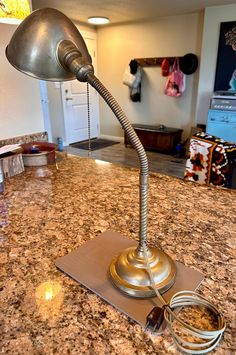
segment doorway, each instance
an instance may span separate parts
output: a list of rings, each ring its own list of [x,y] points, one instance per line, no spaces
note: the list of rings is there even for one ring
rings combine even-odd
[[[70,144],[82,141],[87,140],[89,136],[88,127],[87,85],[88,84],[77,80],[71,80],[73,81],[61,82],[61,93],[63,108],[64,119],[65,137],[66,143]],[[90,122],[90,138],[94,138],[98,137],[100,133],[99,112],[98,94],[95,89],[89,86],[89,100]],[[92,62],[96,73],[96,34],[91,32],[80,31],[86,43],[89,52],[92,58]]]
[[[48,103],[49,103],[48,97],[47,86],[46,81],[40,80],[40,84],[41,100],[42,109],[43,113],[44,123],[44,128],[48,135],[48,141],[51,142],[52,142],[52,138],[51,125],[50,118],[49,107]]]

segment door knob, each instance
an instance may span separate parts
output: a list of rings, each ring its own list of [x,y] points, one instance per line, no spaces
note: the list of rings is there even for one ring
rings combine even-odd
[[[73,98],[68,97],[67,96],[66,101],[71,100],[73,100]]]

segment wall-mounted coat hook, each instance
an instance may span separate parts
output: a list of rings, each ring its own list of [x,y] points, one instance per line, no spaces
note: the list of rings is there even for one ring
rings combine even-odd
[[[180,67],[183,73],[188,75],[193,73],[197,70],[198,64],[198,59],[196,55],[192,53],[187,54],[183,56],[169,57],[160,57],[140,58],[135,58],[135,61],[142,67],[161,66],[162,63],[164,59],[168,59],[168,60],[171,66],[174,62],[175,58],[178,58],[179,60]]]
[[[156,66],[161,66],[162,62],[165,58],[168,59],[170,64],[173,64],[175,57],[151,57],[149,58],[135,58],[135,59],[139,65],[143,67]]]

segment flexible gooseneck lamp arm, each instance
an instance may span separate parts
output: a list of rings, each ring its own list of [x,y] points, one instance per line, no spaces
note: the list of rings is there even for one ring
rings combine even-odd
[[[140,215],[139,226],[139,250],[143,252],[143,243],[146,243],[147,237],[148,203],[148,175],[149,173],[147,156],[144,148],[130,122],[120,106],[114,98],[106,88],[94,74],[94,70],[93,66],[85,61],[78,49],[71,41],[65,40],[59,44],[58,51],[58,58],[63,67],[73,73],[79,81],[88,82],[101,96],[111,109],[120,123],[129,139],[129,140],[136,151],[139,159],[140,165],[139,190],[140,210],[139,217]]]
[[[143,244],[146,243],[147,237],[147,231],[148,209],[148,162],[146,153],[138,137],[133,128],[122,109],[113,97],[100,81],[92,74],[87,74],[87,80],[90,85],[94,87],[97,91],[103,98],[112,110],[119,121],[129,139],[129,140],[136,151],[139,159],[140,164],[139,187],[139,196],[140,206],[139,221],[139,250],[143,252]]]
[[[127,294],[134,297],[151,297],[155,295],[150,279],[144,252],[147,239],[148,179],[148,160],[144,149],[129,120],[113,97],[94,74],[94,68],[84,40],[75,26],[66,16],[57,10],[46,8],[36,10],[22,22],[15,32],[6,50],[6,55],[10,63],[17,69],[24,73],[39,79],[54,81],[60,81],[71,80],[76,78],[80,81],[89,83],[102,97],[114,113],[124,130],[138,155],[140,164],[140,192],[139,245],[124,250],[111,261],[110,270],[111,279],[118,288]],[[176,272],[175,264],[169,256],[157,248],[146,248],[146,252],[156,287],[161,293],[170,288],[174,281]]]

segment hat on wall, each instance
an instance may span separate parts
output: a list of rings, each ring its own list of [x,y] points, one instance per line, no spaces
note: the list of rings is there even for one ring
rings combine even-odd
[[[198,65],[198,59],[196,55],[192,53],[189,53],[185,55],[184,56],[179,58],[179,62],[180,68],[183,73],[187,75],[194,73],[197,69]]]
[[[166,77],[167,76],[169,75],[170,67],[169,60],[166,58],[162,60],[161,66],[162,76]]]
[[[132,60],[131,60],[129,64],[130,68],[130,73],[134,75],[136,74],[138,68],[138,64],[136,60],[134,59]]]

